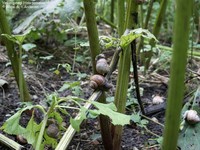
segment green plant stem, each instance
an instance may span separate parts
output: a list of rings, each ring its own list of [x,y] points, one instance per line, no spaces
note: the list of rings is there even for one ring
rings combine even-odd
[[[153,33],[155,37],[158,37],[159,33],[161,28],[162,22],[164,18],[167,6],[168,0],[162,0],[161,3],[161,5],[157,16],[156,21],[153,28]]]
[[[161,27],[163,19],[165,15],[166,9],[167,8],[168,0],[162,0],[161,2],[159,11],[157,16],[156,19],[153,29],[152,33],[153,33],[156,38],[158,37]],[[153,55],[153,50],[152,50],[155,45],[155,42],[152,40],[150,40],[150,44],[152,48],[151,48],[150,52],[147,53],[145,60],[142,60],[145,62],[143,62],[145,65],[145,70],[148,69],[150,62],[151,58]]]
[[[72,73],[74,73],[75,64],[76,62],[77,48],[77,32],[75,28],[75,35],[74,39],[75,37],[74,41],[75,45],[74,46],[74,52],[75,50],[74,55],[72,68]]]
[[[168,51],[173,52],[173,49],[171,47],[160,45],[156,45],[156,48],[157,46],[160,50],[164,51]],[[193,57],[200,59],[200,52],[196,50],[193,50],[192,55],[193,53]],[[188,55],[191,55],[191,50],[190,49],[186,50],[188,51]]]
[[[111,27],[116,29],[117,28],[115,24],[105,18],[100,15],[96,15],[100,17],[99,18],[103,21],[108,25]]]
[[[42,124],[39,135],[37,141],[35,150],[40,150],[41,149],[41,145],[42,143],[43,137],[47,122],[48,118],[48,116],[46,113],[45,116],[42,122]]]
[[[84,0],[83,2],[85,10],[86,23],[88,32],[90,46],[90,50],[92,59],[92,65],[94,75],[96,72],[96,63],[95,58],[100,52],[100,48],[99,44],[98,33],[96,21],[95,16],[96,18],[95,11],[95,6],[94,1],[88,0]]]
[[[19,88],[21,101],[26,101],[24,99],[24,95],[23,90],[24,92],[23,85],[23,79],[22,64],[22,46],[20,43],[19,48],[19,64],[18,62],[19,68]]]
[[[100,52],[99,38],[98,33],[97,26],[95,18],[95,6],[94,1],[88,0],[84,0],[83,2],[84,4],[86,20],[87,27],[89,39],[90,47],[91,54],[92,60],[93,73],[95,74],[97,73],[96,68],[96,61],[95,59],[96,57]],[[104,146],[105,149],[108,150],[112,149],[112,141],[110,127],[109,123],[110,121],[108,117],[101,115],[100,116],[100,122],[102,139]],[[103,93],[99,100],[100,101],[103,103],[106,103],[106,97],[104,91]]]
[[[18,86],[20,90],[19,81],[19,72],[20,68],[19,67],[19,62],[20,64],[18,56],[15,50],[14,51],[14,46],[13,42],[12,42],[9,40],[5,38],[2,38],[4,42],[7,49],[8,56],[11,62],[12,67],[15,77],[15,79],[18,85]],[[2,7],[2,2],[0,2],[0,28],[3,34],[6,34],[11,35],[11,33],[8,22],[6,18],[5,13]],[[25,81],[24,78],[23,73],[21,79],[23,83],[23,89],[24,101],[31,101],[31,100],[27,86]]]
[[[111,0],[111,5],[110,8],[111,8],[110,12],[111,10],[110,15],[110,20],[113,24],[114,20],[114,12],[115,8],[114,10],[115,4],[115,0]]]
[[[99,115],[99,119],[101,131],[102,139],[105,150],[111,150],[113,149],[112,140],[110,125],[110,120],[108,116],[103,115]],[[106,103],[106,97],[105,92],[102,92],[102,94],[98,100],[98,101],[102,103]]]
[[[76,132],[76,130],[71,126],[73,125],[70,125],[65,133],[58,144],[55,150],[62,150],[67,149],[68,146],[73,137]],[[90,108],[92,104],[89,102],[94,101],[96,101],[98,98],[99,100],[99,98],[103,92],[101,91],[95,91],[90,97],[88,100],[88,102],[84,104],[84,106],[87,110],[88,109]],[[79,119],[81,115],[81,113],[79,113],[75,118],[75,119]]]
[[[180,123],[180,116],[183,98],[184,92],[184,85],[185,71],[187,59],[187,53],[189,38],[189,23],[191,15],[193,1],[181,0],[176,0],[176,7],[175,22],[174,26],[173,45],[173,52],[171,64],[170,75],[170,81],[168,95],[167,103],[166,116],[163,145],[162,146],[163,150],[175,150],[176,148],[178,136],[179,127]]]
[[[144,24],[142,27],[145,29],[149,28],[148,27],[148,25],[150,18],[151,14],[154,1],[155,0],[150,0],[149,3],[149,4],[148,8],[147,13]],[[137,53],[138,57],[140,54],[140,50],[143,46],[143,40],[144,40],[142,36],[137,49]],[[144,63],[144,60],[143,61]]]
[[[35,150],[41,150],[41,146],[43,138],[43,137],[45,130],[46,126],[50,113],[54,110],[55,106],[55,101],[53,101],[50,107],[47,112],[44,116],[42,123],[42,124],[39,135],[38,136],[38,137]]]
[[[125,49],[123,49],[123,51],[120,56],[119,65],[119,71],[117,81],[116,91],[115,95],[115,99],[114,101],[117,108],[118,112],[123,113],[125,112],[125,106],[126,102],[128,85],[129,81],[130,65],[130,61],[131,51],[130,46]],[[132,14],[136,14],[135,12],[136,8],[135,5],[136,7],[135,1],[129,0],[128,0],[127,7],[127,11],[125,25],[124,22],[124,16],[125,12],[123,12],[117,14],[121,16],[118,16],[118,32],[120,36],[121,36],[124,31],[124,27],[129,28],[129,29],[133,27],[134,24],[133,21],[134,20]],[[119,150],[120,148],[121,143],[121,139],[123,127],[118,125],[113,127],[113,150]],[[118,0],[118,11],[120,12],[119,9],[121,9],[124,11],[124,1]]]
[[[146,29],[147,29],[150,18],[153,6],[154,0],[150,0],[149,3],[149,4],[146,17],[145,20],[145,22],[143,28]]]
[[[144,118],[157,124],[161,126],[162,127],[164,127],[164,125],[156,121],[155,121],[152,119],[144,115],[140,114],[143,118]]]
[[[145,126],[144,125],[144,129],[147,130],[145,131],[153,135],[154,136],[159,138],[160,136],[150,130]]]
[[[122,36],[124,32],[125,28],[124,29],[124,24],[125,18],[124,20],[125,12],[125,0],[119,0],[117,1],[118,7],[117,11],[118,9],[118,18],[117,22],[118,26],[118,32],[119,36]]]

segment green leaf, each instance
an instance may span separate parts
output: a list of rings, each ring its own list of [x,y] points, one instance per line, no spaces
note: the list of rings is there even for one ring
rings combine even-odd
[[[42,56],[38,58],[45,60],[50,60],[55,56],[51,55],[48,55],[50,56],[48,56],[42,57]]]
[[[192,125],[187,123],[187,121],[182,121],[183,128],[179,134],[178,145],[181,149],[182,150],[195,150],[199,149],[200,145],[200,127],[200,123],[194,124]],[[200,113],[200,109],[199,105],[200,101],[200,87],[199,87],[196,92],[195,95],[191,109],[192,109],[198,112],[199,115]],[[182,116],[184,113],[190,106],[187,102],[186,104],[182,110]]]
[[[33,147],[36,147],[36,144],[35,146],[39,133],[42,123],[38,124],[35,122],[33,117],[35,116],[33,114],[31,118],[32,119],[30,119],[26,128],[26,132],[23,134],[21,135],[25,138],[25,140],[26,138],[28,143],[33,145]]]
[[[157,41],[156,37],[147,30],[145,29],[139,28],[137,29],[132,30],[126,35],[122,35],[120,39],[121,43],[120,41],[120,46],[123,48],[127,47],[131,42],[137,38],[142,36],[143,37],[149,39],[155,39],[153,40]]]
[[[78,86],[79,87],[80,86],[80,82],[78,81],[74,82],[65,82],[62,87],[57,91],[62,92],[65,90],[69,89],[73,89],[73,88]]]
[[[49,137],[45,131],[44,135],[44,139],[45,139],[42,144],[41,146],[41,147],[45,147],[43,146],[42,145],[48,145],[52,146],[53,149],[54,147],[54,150],[57,145],[57,139]],[[45,149],[43,148],[42,148],[40,149]]]
[[[16,40],[17,41],[18,41],[21,45],[26,37],[25,33],[24,35],[13,35],[13,36]]]
[[[8,119],[6,121],[1,128],[5,132],[9,134],[20,135],[26,132],[25,129],[26,128],[23,128],[20,124],[19,126],[19,122],[22,112],[29,109],[29,110],[33,108],[35,106],[27,106],[27,107],[22,109],[17,112],[12,116]]]
[[[89,113],[88,118],[95,118],[100,115],[100,112],[97,110],[88,110]]]
[[[57,123],[60,124],[63,122],[63,118],[61,117],[60,113],[59,113],[55,111],[53,111],[49,116],[49,118],[53,118],[56,119]]]
[[[79,72],[75,75],[77,75],[78,79],[79,80],[83,79],[87,77],[87,74],[85,73],[81,73]]]
[[[27,31],[26,33],[18,35],[13,35],[3,34],[1,35],[12,41],[15,43],[18,43],[16,44],[21,45],[25,39],[26,37],[30,32],[31,31]]]
[[[141,119],[141,115],[140,117],[139,113],[135,114],[132,114],[131,116],[131,120],[135,123],[140,123]]]
[[[27,52],[32,49],[36,47],[36,45],[31,43],[26,43],[28,44],[24,44],[23,43],[22,48]]]
[[[187,123],[185,123],[185,127],[184,128],[181,132],[179,136],[178,145],[181,149],[182,150],[195,150],[199,149],[200,145],[200,134],[199,136],[200,130],[200,125],[199,123],[194,126],[192,126]]]
[[[105,104],[97,102],[92,101],[91,103],[97,108],[98,108],[97,113],[105,115],[109,117],[110,117],[110,118],[112,121],[113,125],[122,125],[122,126],[126,124],[129,124],[130,122],[130,117],[131,116],[120,113],[116,112],[117,110],[116,105],[115,107],[114,103]]]
[[[141,122],[142,126],[144,126],[148,124],[150,122],[148,120],[144,119],[142,119]]]
[[[61,67],[65,68],[66,71],[69,72],[71,71],[71,65],[67,63],[63,64],[58,64],[57,69],[59,69]]]
[[[57,75],[61,74],[59,73],[61,72],[57,69],[53,72]]]
[[[76,86],[72,88],[73,91],[72,92],[74,95],[79,96],[83,94],[82,88],[80,86]]]
[[[101,45],[106,49],[113,47],[117,47],[119,42],[119,39],[113,37],[105,36],[100,36],[99,42],[100,40],[100,45]]]
[[[74,129],[78,132],[80,131],[80,126],[83,120],[86,119],[86,113],[87,109],[84,107],[79,108],[81,109],[79,113],[80,113],[80,115],[78,119],[76,119],[70,118],[70,123]]]
[[[1,34],[2,36],[7,38],[9,40],[15,43],[17,43],[17,41],[14,36],[6,34]]]

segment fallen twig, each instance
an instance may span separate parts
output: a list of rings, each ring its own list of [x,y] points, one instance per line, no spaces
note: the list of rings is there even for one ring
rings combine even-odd
[[[11,148],[16,150],[20,150],[23,149],[23,146],[22,146],[16,142],[11,139],[10,139],[2,134],[0,132],[0,143],[1,143]]]

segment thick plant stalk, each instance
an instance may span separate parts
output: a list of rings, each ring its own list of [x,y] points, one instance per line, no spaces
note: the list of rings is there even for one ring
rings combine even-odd
[[[125,18],[124,20],[125,12],[125,0],[118,0],[118,4],[117,2],[118,6],[118,10],[117,8],[118,12],[118,18],[117,22],[118,26],[118,32],[119,36],[123,35],[125,28],[124,29],[124,24]]]
[[[147,13],[144,24],[142,27],[145,29],[149,28],[148,27],[148,25],[150,18],[153,6],[154,0],[150,0],[149,3]],[[143,48],[144,40],[142,36],[138,46],[137,50],[137,54],[139,57],[140,53],[140,49]],[[145,62],[145,60],[142,60],[142,62]]]
[[[150,0],[149,3],[147,14],[147,16],[146,16],[143,28],[147,29],[150,18],[151,14],[154,1],[155,0]]]
[[[167,4],[168,0],[162,0],[160,8],[157,16],[156,21],[153,28],[153,32],[152,32],[156,38],[157,36],[158,38],[159,33],[161,28],[162,22],[164,18],[167,6]]]
[[[15,77],[15,79],[17,83],[19,88],[20,88],[19,85],[19,68],[20,70],[18,63],[19,65],[19,59],[16,52],[15,52],[14,48],[14,44],[10,40],[3,38],[5,45],[7,49],[8,56],[11,62],[12,67]],[[8,22],[5,15],[4,11],[2,7],[2,3],[0,1],[0,28],[3,34],[6,34],[11,35],[11,33]],[[27,86],[25,81],[24,78],[23,73],[21,79],[23,83],[23,89],[24,101],[31,101],[31,100]]]
[[[178,135],[179,128],[180,124],[180,117],[183,98],[184,92],[184,83],[185,71],[187,59],[187,53],[189,38],[189,22],[191,15],[193,1],[183,0],[176,0],[176,8],[175,23],[174,27],[173,44],[174,42],[173,49],[173,54],[171,64],[170,76],[170,80],[167,103],[166,118],[164,133],[164,139],[163,144],[162,146],[163,150],[176,150]]]
[[[114,10],[115,4],[115,0],[111,0],[111,7],[109,8],[111,8],[110,12],[111,10],[110,15],[110,20],[113,24],[114,20],[114,12],[115,8]]]
[[[83,2],[84,4],[86,20],[87,27],[89,39],[91,55],[92,59],[93,72],[94,74],[97,73],[96,68],[96,63],[95,59],[96,57],[100,52],[99,38],[98,33],[97,26],[95,18],[95,6],[94,1],[88,0],[84,0]],[[112,141],[110,127],[110,122],[109,118],[103,115],[99,115],[101,116],[99,117],[101,130],[102,139],[104,146],[105,149],[108,150],[112,149]],[[106,103],[106,96],[104,91],[99,99],[100,102],[105,103]]]
[[[124,49],[120,56],[119,65],[119,74],[118,74],[116,90],[115,97],[115,104],[117,108],[118,112],[123,113],[125,112],[125,106],[126,102],[128,85],[129,81],[130,65],[130,61],[131,51],[130,47],[126,47],[128,48]],[[134,25],[133,21],[132,14],[136,14],[135,12],[136,6],[135,8],[136,4],[131,0],[129,0],[127,4],[128,8],[127,9],[126,22],[125,27],[128,28],[132,28],[133,24]],[[113,133],[113,150],[119,150],[120,148],[121,143],[121,139],[123,127],[118,125],[119,126],[114,126]],[[118,30],[120,37],[123,30],[123,26],[125,25],[121,24],[122,21],[123,23],[124,18],[125,17],[119,16],[118,21],[118,27],[122,27]],[[121,4],[121,0],[118,0],[118,7],[120,3],[123,7],[124,5]],[[120,15],[124,14],[123,12],[122,14],[118,14]],[[121,18],[121,22],[120,21]]]
[[[164,18],[168,2],[168,0],[162,0],[161,2],[159,11],[157,16],[156,21],[154,25],[152,33],[153,33],[156,38],[158,37],[161,27],[163,19]],[[151,58],[153,55],[153,50],[152,50],[148,52],[145,57],[146,57],[145,60],[144,65],[145,63],[145,70],[148,69],[150,62]],[[156,45],[155,44],[153,40],[150,40],[150,44],[152,48]]]
[[[95,75],[96,71],[96,63],[95,58],[100,52],[100,48],[98,34],[97,26],[95,16],[96,18],[95,11],[95,6],[94,1],[89,0],[85,0],[83,1],[85,10],[86,23],[88,32],[90,46],[90,50],[92,59],[92,64],[93,72]]]
[[[113,148],[112,141],[111,130],[110,125],[110,121],[109,117],[103,115],[99,115],[99,121],[101,130],[101,134],[103,143],[105,150],[112,150]],[[98,101],[102,103],[106,103],[106,97],[105,92],[102,92],[102,94],[98,100]]]

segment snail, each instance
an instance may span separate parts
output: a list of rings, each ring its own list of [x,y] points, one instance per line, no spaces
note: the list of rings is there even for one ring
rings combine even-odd
[[[51,124],[47,127],[46,132],[48,136],[53,138],[57,138],[59,134],[59,130],[58,126],[54,123]]]
[[[90,87],[94,89],[108,90],[108,89],[112,88],[112,85],[108,83],[104,76],[96,74],[90,77]]]
[[[105,55],[103,54],[99,54],[96,58],[96,62],[97,60],[96,65],[96,69],[99,74],[103,75],[109,72],[110,68],[105,58]]]
[[[163,103],[164,102],[163,97],[159,96],[160,95],[156,95],[154,96],[153,97],[152,102],[154,105]]]
[[[197,111],[193,110],[189,110],[185,112],[183,116],[189,124],[194,124],[200,122],[200,119],[197,113]]]
[[[21,135],[17,135],[16,138],[19,143],[23,144],[27,144],[27,140]]]

